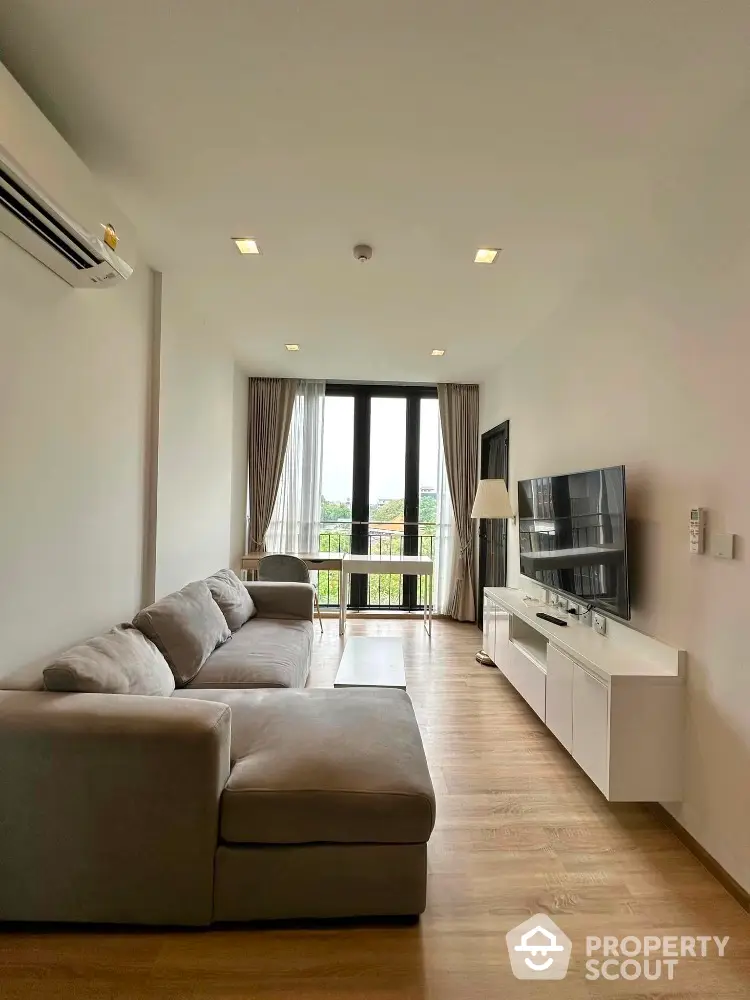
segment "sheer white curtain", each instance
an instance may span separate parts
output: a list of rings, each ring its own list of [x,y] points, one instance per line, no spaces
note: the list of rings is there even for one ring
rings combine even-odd
[[[451,598],[456,529],[445,464],[442,431],[440,431],[438,444],[436,521],[433,557],[434,561],[433,584],[433,599],[436,613],[443,615],[449,614],[449,602]]]
[[[275,505],[266,537],[267,551],[292,553],[317,552],[319,548],[325,390],[325,381],[301,381],[299,384],[293,410],[285,459]]]

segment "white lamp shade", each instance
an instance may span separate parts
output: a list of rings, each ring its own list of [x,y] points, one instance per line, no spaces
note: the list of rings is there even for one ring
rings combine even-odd
[[[471,517],[476,519],[480,518],[491,519],[512,519],[514,515],[511,505],[507,487],[503,479],[483,479],[479,481],[472,510]]]

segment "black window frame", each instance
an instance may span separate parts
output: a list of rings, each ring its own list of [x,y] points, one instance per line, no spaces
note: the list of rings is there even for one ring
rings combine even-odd
[[[422,399],[438,399],[437,384],[341,382],[326,382],[326,396],[354,397],[354,410],[351,553],[356,554],[367,554],[369,541],[369,499],[371,402],[372,398],[406,398],[406,435],[404,465],[404,554],[418,554],[419,538],[419,459],[421,404]],[[363,574],[352,574],[348,608],[352,610],[386,610],[419,611],[417,577],[404,576],[402,590],[403,600],[400,605],[373,605],[369,603],[367,576]]]

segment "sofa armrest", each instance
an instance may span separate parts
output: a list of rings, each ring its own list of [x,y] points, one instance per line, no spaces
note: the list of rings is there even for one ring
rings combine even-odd
[[[311,584],[253,581],[244,583],[256,607],[259,618],[291,619],[313,621],[314,601],[314,589]]]
[[[208,924],[212,916],[214,854],[217,847],[219,802],[230,768],[230,709],[216,703],[157,697],[39,692],[0,692],[0,863],[0,920],[127,922],[158,924]]]

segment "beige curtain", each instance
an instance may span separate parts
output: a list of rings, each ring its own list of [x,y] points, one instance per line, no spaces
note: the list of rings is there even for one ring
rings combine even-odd
[[[471,622],[476,621],[474,577],[475,555],[475,530],[471,513],[477,485],[479,425],[479,391],[477,385],[455,384],[438,384],[438,397],[446,469],[455,522],[457,543],[454,547],[453,578],[447,611],[455,620]]]
[[[264,551],[265,536],[269,526],[277,494],[287,446],[290,424],[299,382],[295,379],[263,378],[251,378],[249,390],[248,435],[248,483],[249,497],[248,552]]]

